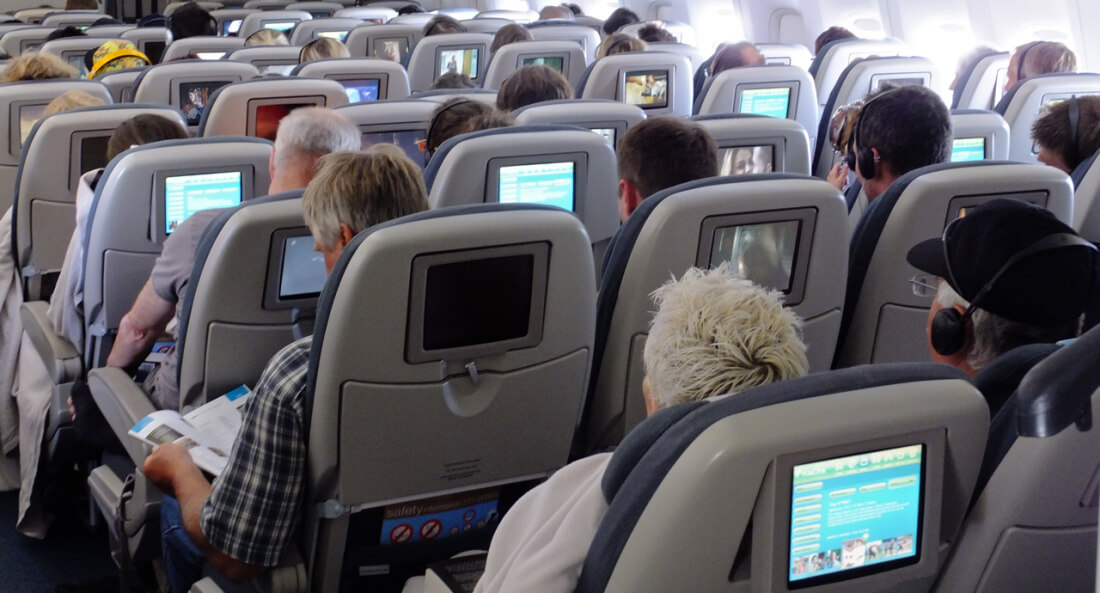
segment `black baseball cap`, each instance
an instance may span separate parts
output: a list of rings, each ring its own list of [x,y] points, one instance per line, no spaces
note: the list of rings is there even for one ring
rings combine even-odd
[[[1011,258],[1051,235],[1078,235],[1072,228],[1058,220],[1050,211],[1018,200],[996,199],[968,210],[965,216],[949,224],[942,237],[918,243],[907,254],[908,262],[920,270],[943,278],[965,300],[971,303]],[[1006,269],[975,306],[1012,321],[1036,325],[1070,322],[1078,318],[1089,304],[1095,279],[1096,249],[1082,240],[1068,240],[1059,247],[1040,251],[1018,260]]]

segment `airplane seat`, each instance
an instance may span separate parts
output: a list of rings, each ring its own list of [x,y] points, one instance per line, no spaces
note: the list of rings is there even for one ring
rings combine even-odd
[[[637,106],[606,99],[568,99],[570,100],[547,101],[525,106],[512,112],[518,125],[556,124],[578,126],[601,134],[613,147],[617,147],[622,138],[629,129],[646,119],[646,113]]]
[[[374,2],[369,5],[357,6],[354,5],[343,7],[332,15],[339,18],[350,18],[359,20],[361,24],[365,22],[369,24],[375,24],[379,25],[388,23],[398,16],[396,9]]]
[[[386,23],[391,24],[407,26],[414,26],[422,31],[424,26],[433,18],[438,14],[445,14],[444,9],[440,9],[432,13],[415,13],[398,15]],[[455,18],[466,18],[466,15],[461,15]]]
[[[476,18],[460,21],[467,33],[480,33],[494,35],[503,27],[516,22],[514,21],[502,18]]]
[[[265,28],[275,29],[283,32],[289,37],[293,29],[298,23],[313,19],[312,15],[304,10],[268,9],[261,9],[261,12],[250,14],[244,17],[237,35],[241,39],[246,39],[255,32]],[[246,8],[250,8],[246,2]]]
[[[784,303],[804,320],[803,334],[811,371],[827,370],[831,364],[844,303],[847,213],[839,192],[823,181],[785,173],[711,178],[678,185],[646,198],[626,221],[609,246],[597,303],[596,351],[583,425],[586,452],[600,451],[616,444],[645,417],[642,393],[643,368],[642,353],[652,314],[650,294],[673,275],[679,276],[690,267],[713,267],[724,261],[737,261],[754,250],[748,238],[750,231],[762,237],[760,248],[772,253],[769,270],[747,270],[747,276],[755,282],[785,292]]]
[[[349,103],[366,102],[390,99],[406,99],[411,92],[407,73],[401,65],[388,60],[372,58],[331,58],[307,62],[298,66],[291,71],[291,75],[303,78],[311,78],[335,80],[344,87]]]
[[[420,148],[418,142],[426,138],[427,130],[438,104],[432,101],[405,99],[348,104],[335,109],[358,126],[362,133],[364,148],[376,143],[390,143],[402,148],[408,157],[415,163],[423,167],[425,163],[425,154]]]
[[[136,24],[107,24],[103,25],[94,25],[84,30],[86,34],[93,37],[111,37],[120,36],[124,33],[136,29]]]
[[[344,5],[338,2],[320,1],[306,1],[304,2],[293,2],[285,8],[292,11],[297,10],[309,12],[313,19],[331,18],[335,12],[344,9]]]
[[[815,142],[819,123],[816,91],[812,80],[804,70],[794,66],[763,66],[730,69],[710,78],[704,83],[701,93],[696,96],[693,112],[699,115],[708,115],[718,113],[753,113],[798,121],[811,136],[811,147]]]
[[[1023,80],[1005,94],[994,110],[1003,115],[1010,128],[1010,159],[1023,162],[1033,163],[1037,162],[1038,147],[1031,138],[1031,126],[1042,114],[1045,106],[1075,97],[1100,94],[1100,73],[1055,73],[1036,76]]]
[[[41,26],[57,29],[63,28],[67,26],[80,27],[89,27],[98,20],[108,15],[96,11],[84,10],[64,10],[51,13],[43,18],[41,22]]]
[[[421,213],[381,224],[359,234],[345,250],[327,282],[320,301],[310,357],[305,407],[308,430],[308,491],[301,549],[309,575],[308,591],[363,590],[400,590],[408,577],[424,573],[425,562],[445,559],[460,551],[487,547],[498,520],[523,491],[565,464],[584,395],[591,353],[596,291],[587,235],[575,217],[551,207],[485,204]],[[376,282],[381,275],[410,280],[389,286]],[[436,509],[395,514],[414,505]],[[382,570],[356,571],[356,566],[373,566]]]
[[[528,41],[509,44],[499,48],[490,60],[484,84],[485,89],[499,89],[500,85],[515,71],[527,64],[543,64],[555,69],[565,77],[574,88],[578,85],[588,66],[582,47],[571,41],[557,40],[559,41]]]
[[[219,37],[239,37],[240,27],[245,17],[251,14],[260,12],[260,9],[241,8],[225,8],[209,11],[211,15],[215,20],[216,32]]]
[[[1005,161],[943,163],[914,170],[896,180],[885,192],[870,203],[851,236],[847,294],[835,366],[840,367],[871,363],[931,360],[926,335],[928,311],[934,296],[936,279],[912,267],[905,258],[909,249],[921,241],[941,235],[946,225],[969,209],[995,198],[1018,199],[1048,209],[1061,221],[1070,224],[1073,210],[1073,190],[1068,176],[1052,167],[1040,167]]]
[[[260,74],[279,74],[289,76],[292,70],[299,65],[299,58],[302,48],[293,46],[250,46],[228,51],[222,59],[228,61],[248,63],[256,67]]]
[[[0,214],[13,204],[18,171],[22,156],[22,149],[36,122],[42,118],[46,106],[56,97],[70,90],[80,90],[99,98],[108,104],[113,103],[109,89],[100,82],[76,79],[48,79],[7,83],[0,86],[0,114],[5,114],[0,120],[0,137],[6,142],[0,149]]]
[[[755,46],[764,55],[766,64],[771,65],[785,65],[794,66],[807,71],[813,61],[813,56],[807,46],[797,43],[760,43]]]
[[[1077,232],[1087,239],[1096,243],[1100,243],[1100,165],[1096,164],[1100,155],[1100,150],[1080,163],[1072,173],[1071,178],[1075,186],[1074,203],[1074,217],[1073,226]]]
[[[537,21],[539,17],[538,12],[526,10],[493,9],[480,12],[472,18],[475,20],[492,19],[505,20],[521,24],[526,24]]]
[[[972,382],[982,394],[990,409],[991,418],[995,418],[1018,387],[1023,378],[1035,365],[1060,348],[1059,344],[1037,343],[1017,347],[998,356],[974,375]],[[984,482],[979,477],[979,493]]]
[[[293,0],[248,0],[244,3],[243,8],[250,9],[254,9],[264,11],[280,11],[285,9]]]
[[[333,37],[342,41],[346,39],[351,30],[363,24],[362,20],[354,18],[338,17],[327,17],[325,18],[317,18],[307,21],[302,21],[296,26],[289,38],[290,45],[301,47],[320,37]]]
[[[154,409],[148,396],[122,368],[102,368],[111,349],[121,318],[127,313],[147,279],[169,231],[195,210],[220,202],[226,207],[265,193],[270,182],[268,167],[272,146],[269,141],[252,138],[197,138],[165,141],[132,148],[111,162],[97,187],[85,239],[84,285],[85,343],[83,358],[92,396],[114,433],[119,437],[133,463],[139,466],[150,449],[145,443],[125,435],[136,422]],[[144,480],[135,480],[133,498],[144,502],[126,508],[123,499],[129,498],[123,480],[111,467],[104,465],[94,469],[88,479],[90,495],[105,518],[114,517],[122,504],[125,508],[122,524],[108,520],[108,530],[116,563],[158,554],[159,493]],[[220,190],[217,200],[208,197],[213,190]],[[188,201],[202,195],[197,205]]]
[[[929,591],[965,514],[979,466],[989,421],[983,400],[961,371],[941,365],[918,365],[879,365],[828,372],[766,385],[726,397],[669,408],[644,421],[614,452],[600,486],[609,507],[593,538],[576,587],[577,593],[746,590],[773,591],[847,591],[923,593]],[[884,509],[860,516],[859,508]],[[681,416],[669,420],[665,411]]]
[[[366,57],[382,59],[388,59],[402,66],[406,65],[411,50],[422,37],[422,26],[396,23],[391,22],[383,25],[363,24],[357,26],[348,33],[345,39],[345,43],[352,57]]]
[[[918,57],[895,56],[875,56],[858,59],[845,67],[836,79],[824,103],[817,130],[814,158],[814,175],[824,179],[834,164],[835,154],[828,142],[830,122],[833,114],[839,108],[864,98],[870,93],[878,91],[883,83],[889,82],[902,85],[914,84],[934,89],[940,88],[938,68],[929,59]],[[841,47],[859,48],[861,44],[842,44]],[[822,103],[823,97],[818,94],[818,102]]]
[[[417,100],[428,101],[438,104],[444,103],[454,98],[463,98],[482,102],[495,107],[497,94],[496,90],[479,88],[460,88],[458,89],[438,89],[412,93],[412,97]]]
[[[661,20],[658,18],[652,18],[647,20],[626,25],[620,28],[618,32],[636,37],[639,31],[648,24],[654,23],[662,27],[676,38],[677,42],[689,45],[694,46],[696,42],[696,36],[694,28],[690,25],[683,22],[668,20]]]
[[[535,41],[571,41],[579,44],[584,52],[587,63],[591,64],[595,59],[595,53],[601,41],[601,34],[590,26],[582,23],[578,20],[571,21],[536,21],[525,25]]]
[[[987,110],[992,109],[998,102],[1003,92],[1004,80],[1010,58],[1009,52],[998,52],[994,51],[985,54],[973,62],[964,70],[959,73],[953,93],[951,105],[953,109],[978,109]]]
[[[854,38],[835,40],[823,46],[814,57],[808,71],[813,78],[817,87],[817,94],[820,107],[825,108],[824,100],[830,96],[842,73],[850,64],[856,60],[873,56],[899,56],[908,50],[901,40],[890,38],[879,40],[869,40]]]
[[[55,28],[35,25],[22,27],[4,33],[0,40],[0,50],[12,57],[18,57],[23,53],[36,50],[46,43],[48,36]]]
[[[83,36],[54,39],[43,44],[39,49],[39,53],[52,55],[60,58],[73,67],[87,79],[88,74],[84,59],[87,52],[95,50],[108,41],[125,41],[117,37],[101,37]]]
[[[149,67],[139,74],[133,86],[133,101],[137,103],[151,103],[173,106],[185,114],[190,131],[196,132],[202,116],[216,88],[235,82],[251,79],[259,75],[258,70],[250,64],[220,60],[184,60]]]
[[[76,216],[75,196],[83,173],[107,166],[107,142],[116,128],[125,121],[140,114],[158,115],[185,125],[182,114],[174,108],[148,104],[109,105],[72,109],[43,118],[30,132],[17,170],[12,211],[12,242],[16,264],[22,278],[25,301],[48,300],[61,269],[74,227]]]
[[[209,36],[194,36],[171,41],[164,51],[160,64],[165,65],[193,54],[197,56],[206,63],[220,60],[227,52],[244,47],[245,37]]]
[[[953,133],[953,145],[950,162],[959,162],[985,160],[1007,160],[1009,156],[1009,126],[1002,116],[993,111],[974,109],[954,109],[950,111]]]
[[[493,40],[493,35],[479,33],[452,33],[421,38],[411,50],[408,56],[408,71],[411,89],[415,92],[428,90],[437,78],[448,71],[453,71],[465,74],[478,86],[484,80],[489,60],[489,49]]]
[[[693,76],[693,83],[694,95],[697,102],[704,93],[704,87],[710,76],[709,71],[714,59],[714,54],[704,60],[696,69]]]
[[[1094,588],[1096,572],[1097,506],[1097,468],[1100,463],[1100,433],[1093,428],[1092,412],[1100,403],[1100,383],[1094,369],[1100,353],[1100,330],[1094,329],[1037,363],[1026,375],[1000,419],[995,417],[989,440],[995,441],[992,431],[1002,427],[1018,437],[1008,445],[1006,454],[990,475],[984,489],[978,493],[936,586],[936,591],[956,591],[1037,593],[1043,591],[1086,591]]]
[[[155,64],[160,63],[168,45],[172,39],[169,29],[158,27],[143,27],[141,28],[133,28],[119,34],[121,38],[131,42]]]
[[[598,60],[592,63],[576,90],[576,97],[586,99],[611,99],[640,106],[649,115],[676,115],[687,117],[691,115],[693,100],[693,93],[691,81],[692,71],[690,61],[686,56],[658,51],[644,51],[612,55]]]
[[[429,205],[433,209],[480,203],[541,203],[559,207],[573,213],[583,223],[595,250],[594,263],[602,258],[602,249],[619,226],[617,192],[618,176],[614,149],[602,136],[570,126],[548,125],[533,125],[491,129],[460,135],[445,141],[432,157],[425,171],[425,180],[429,195]]]
[[[693,72],[700,67],[705,60],[699,49],[691,45],[679,42],[654,42],[647,44],[649,50],[654,51],[659,51],[678,54],[687,56],[691,62]]]
[[[810,141],[805,129],[796,121],[744,113],[696,116],[691,119],[706,129],[715,140],[719,150],[718,154],[720,175],[731,175],[778,172],[810,175]]]
[[[287,77],[277,77],[241,81],[220,87],[211,94],[202,113],[198,130],[199,136],[254,136],[274,141],[279,121],[293,109],[312,106],[333,107],[348,104],[348,96],[343,86],[336,81],[307,78]]]
[[[35,25],[39,25],[45,17],[52,13],[58,12],[59,8],[47,6],[48,7],[28,8],[14,12],[14,18],[25,23]]]
[[[148,67],[144,66],[141,67],[127,68],[104,73],[95,79],[108,87],[115,103],[132,103],[136,81]]]

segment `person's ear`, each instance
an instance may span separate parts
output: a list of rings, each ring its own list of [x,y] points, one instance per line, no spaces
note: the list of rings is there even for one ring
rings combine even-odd
[[[642,389],[646,407],[647,416],[651,416],[659,410],[660,406],[653,392],[652,387],[648,379],[648,376],[643,378]]]
[[[622,178],[619,183],[619,199],[620,219],[624,223],[630,215],[641,203],[644,198],[633,183]]]
[[[340,223],[339,228],[339,235],[338,239],[339,247],[342,248],[346,247],[352,240],[357,233],[346,223]]]

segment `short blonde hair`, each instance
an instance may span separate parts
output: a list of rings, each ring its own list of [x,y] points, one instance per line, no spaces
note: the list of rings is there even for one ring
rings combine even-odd
[[[714,396],[739,393],[761,385],[802,376],[808,371],[809,365],[801,335],[801,320],[782,304],[781,293],[765,289],[736,274],[727,263],[713,270],[690,269],[678,280],[672,279],[651,294],[658,308],[652,322],[643,355],[648,381],[660,408]]]
[[[330,58],[346,58],[350,57],[350,53],[346,46],[340,41],[336,39],[325,37],[320,37],[306,44],[301,51],[299,57],[299,62],[303,64],[308,62]]]
[[[1018,58],[1018,77],[1020,81],[1042,74],[1066,72],[1077,72],[1077,61],[1074,52],[1062,43],[1049,41],[1039,41],[1019,46],[1016,51]]]
[[[246,47],[259,46],[289,46],[289,42],[286,36],[283,32],[272,29],[261,29],[246,37],[245,44]]]
[[[57,56],[35,52],[21,54],[9,62],[0,75],[0,83],[47,79],[70,78],[76,78],[78,74],[74,68]]]
[[[605,37],[597,49],[596,54],[597,59],[613,55],[632,52],[645,51],[648,47],[645,41],[624,33],[614,33]]]
[[[86,92],[78,90],[70,90],[53,99],[46,107],[42,116],[47,116],[64,111],[82,107],[101,106],[105,104],[103,100]]]
[[[337,152],[320,157],[318,172],[306,188],[303,197],[303,212],[305,221],[317,243],[326,249],[332,249],[339,237],[341,224],[347,224],[355,234],[373,225],[428,209],[427,194],[420,168],[405,155],[388,149],[379,149],[359,152]]]

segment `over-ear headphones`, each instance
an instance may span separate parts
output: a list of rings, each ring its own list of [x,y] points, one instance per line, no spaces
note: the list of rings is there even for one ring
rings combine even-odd
[[[1038,41],[1034,41],[1027,44],[1020,50],[1020,54],[1018,59],[1016,75],[1017,84],[1025,79],[1023,75],[1023,69],[1027,53],[1042,42]]]
[[[1068,118],[1070,134],[1070,139],[1064,157],[1066,165],[1071,169],[1075,169],[1081,160],[1078,144],[1080,129],[1080,107],[1078,98],[1074,96],[1068,100]]]
[[[450,103],[445,105],[435,113],[430,121],[426,131],[424,155],[424,160],[426,166],[435,152],[432,141],[434,131],[441,116],[448,111],[461,105],[467,104],[473,101],[465,98],[460,98]]]
[[[632,37],[623,37],[616,40],[609,45],[604,53],[605,57],[608,56],[614,55],[614,50],[618,45],[632,41]]]
[[[871,106],[885,97],[895,93],[897,89],[891,89],[882,92],[868,100],[861,108],[852,137],[858,145],[858,150],[856,156],[856,172],[866,179],[873,179],[876,174],[876,165],[879,159],[874,154],[871,147],[865,142],[862,131]]]
[[[1069,247],[1084,247],[1096,252],[1098,247],[1081,237],[1070,233],[1055,233],[1047,236],[1009,258],[980,290],[963,313],[954,308],[942,308],[934,317],[931,324],[929,338],[933,349],[942,356],[950,356],[962,349],[966,341],[966,326],[968,321],[1003,274],[1020,261],[1042,252]],[[952,222],[943,233],[944,255],[948,277],[952,286],[959,286],[953,275],[946,239],[950,232],[951,226],[957,223],[961,218]]]

